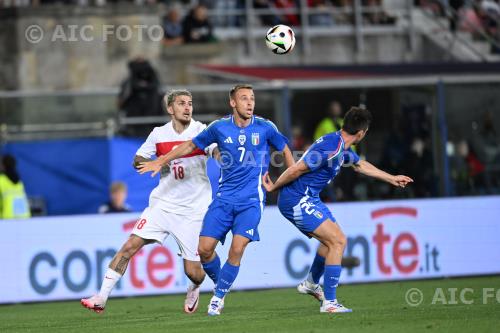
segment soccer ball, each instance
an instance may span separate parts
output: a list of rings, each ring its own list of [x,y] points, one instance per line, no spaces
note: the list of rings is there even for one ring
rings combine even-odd
[[[291,51],[294,47],[296,41],[295,36],[293,30],[289,27],[285,25],[276,25],[268,30],[266,37],[266,45],[273,53],[278,54],[285,54]]]

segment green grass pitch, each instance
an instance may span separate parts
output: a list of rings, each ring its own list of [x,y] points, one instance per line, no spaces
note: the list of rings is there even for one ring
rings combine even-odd
[[[83,308],[78,301],[11,305],[0,306],[0,332],[177,332],[259,332],[336,332],[466,332],[470,333],[500,332],[500,298],[500,276],[486,277],[349,285],[341,286],[338,291],[339,299],[347,306],[352,307],[354,312],[349,314],[319,314],[319,302],[308,296],[299,294],[293,289],[232,292],[226,299],[226,307],[220,317],[207,317],[206,310],[210,295],[203,294],[198,312],[192,315],[183,314],[183,295],[110,299],[104,314],[98,315]],[[409,306],[404,297],[411,287],[420,289],[424,297],[420,306]],[[460,299],[460,293],[464,294],[465,298]],[[484,299],[483,292],[490,296]]]

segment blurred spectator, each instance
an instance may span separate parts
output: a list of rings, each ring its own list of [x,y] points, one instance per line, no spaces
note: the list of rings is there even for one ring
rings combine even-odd
[[[338,131],[342,128],[343,122],[342,113],[342,108],[341,104],[337,101],[332,101],[329,106],[327,113],[327,117],[324,118],[318,125],[314,133],[314,140],[316,140],[322,136],[329,133]]]
[[[0,219],[7,219],[28,218],[31,216],[28,202],[23,183],[21,180],[16,168],[16,161],[14,157],[10,155],[4,155],[1,160],[0,181]]]
[[[293,10],[298,10],[298,7],[294,0],[274,0],[275,7],[279,9],[286,10],[290,10],[290,12],[287,11],[279,16],[283,17],[282,18],[281,20],[283,24],[289,25],[292,26],[296,26],[300,25],[300,21],[298,12],[293,12]]]
[[[271,27],[277,25],[281,23],[281,21],[278,16],[277,16],[273,14],[262,14],[258,16],[260,20],[262,25]],[[270,10],[272,11],[274,7],[273,6],[270,0],[254,0],[253,3],[253,7],[256,9],[265,9]]]
[[[332,8],[331,4],[325,0],[308,0],[308,5],[311,9],[316,10],[322,12],[316,12],[310,15],[309,20],[310,25],[315,26],[330,26],[334,24],[334,19],[330,12]]]
[[[396,18],[386,13],[382,8],[382,0],[362,0],[362,6],[367,8],[370,11],[363,14],[368,23],[375,24],[396,24]]]
[[[474,131],[472,141],[473,150],[476,154],[478,159],[484,167],[484,173],[485,189],[487,193],[494,193],[499,191],[500,185],[500,138],[494,126],[493,116],[493,112],[486,112],[483,116],[481,124],[473,123],[473,127]]]
[[[162,114],[161,105],[161,96],[159,92],[160,84],[156,72],[148,61],[141,57],[137,57],[128,63],[129,72],[129,76],[121,85],[118,100],[118,108],[123,111],[126,117],[130,117],[153,116]],[[150,130],[149,128],[142,128],[145,126],[128,126],[125,130],[124,134],[131,135],[142,135]]]
[[[182,26],[184,38],[184,43],[191,43],[210,42],[215,41],[212,30],[212,26],[208,19],[208,14],[207,9],[204,5],[200,4],[195,6],[184,19]]]
[[[352,14],[344,13],[338,13],[334,15],[334,20],[336,24],[352,24],[354,21]],[[353,5],[352,0],[332,0],[334,8],[335,6],[337,10],[345,10],[345,11],[353,9]]]
[[[451,7],[452,11],[449,15],[450,30],[455,33],[457,29],[457,23],[459,19],[459,13],[461,9],[464,5],[464,0],[448,0],[449,2],[449,6]]]
[[[126,204],[127,194],[127,187],[125,183],[118,181],[111,183],[110,192],[110,200],[104,204],[99,207],[98,212],[101,214],[107,213],[111,213],[130,212],[131,211],[130,207]]]
[[[164,31],[164,35],[163,44],[167,46],[175,45],[179,45],[183,43],[183,36],[181,18],[180,12],[178,8],[172,7],[163,18],[162,26]]]

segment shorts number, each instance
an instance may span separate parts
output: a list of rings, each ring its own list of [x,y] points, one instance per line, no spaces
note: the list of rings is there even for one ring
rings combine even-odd
[[[183,179],[185,175],[184,170],[185,169],[181,166],[174,166],[173,168],[175,179]]]
[[[240,159],[239,157],[239,162],[242,162],[243,160],[243,159],[245,152],[245,148],[243,147],[238,147],[238,150],[242,151],[241,152]]]
[[[146,219],[143,219],[139,220],[137,225],[137,229],[141,230],[143,228],[147,221]]]

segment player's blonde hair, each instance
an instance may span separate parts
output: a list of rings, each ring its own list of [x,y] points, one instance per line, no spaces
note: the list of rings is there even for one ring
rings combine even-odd
[[[230,90],[229,95],[230,99],[234,99],[235,94],[238,90],[243,89],[248,89],[253,90],[253,86],[250,84],[237,84]]]
[[[176,97],[181,96],[187,96],[191,98],[192,98],[192,93],[185,89],[174,89],[168,91],[165,96],[164,99],[166,105],[164,106],[168,107],[169,106],[175,101]]]
[[[121,191],[127,191],[127,186],[124,182],[118,181],[116,181],[112,183],[110,187],[110,193],[115,193]]]

